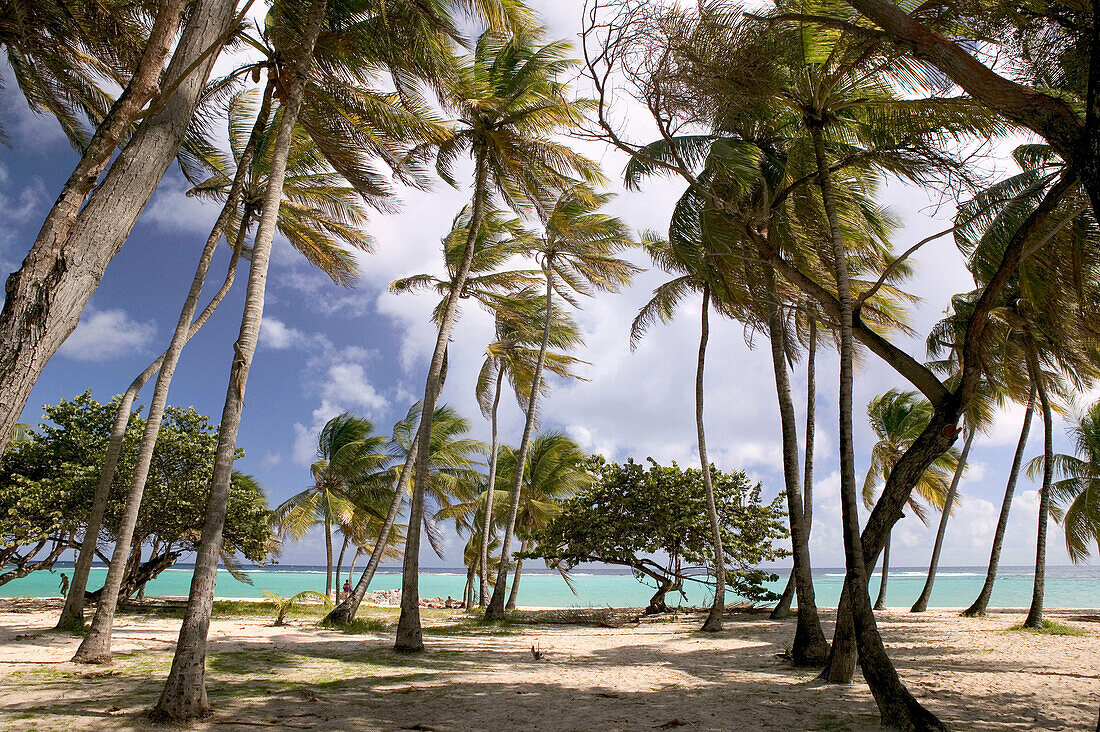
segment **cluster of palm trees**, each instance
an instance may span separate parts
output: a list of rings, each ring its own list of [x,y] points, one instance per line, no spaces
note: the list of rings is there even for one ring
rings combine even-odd
[[[1066,57],[1060,76],[1023,63],[1020,82],[1001,78],[949,38],[997,37],[985,23],[1005,23],[1024,37],[1039,20],[973,19],[977,35],[937,13],[908,15],[886,0],[777,2],[751,15],[723,1],[690,8],[623,0],[589,0],[582,34],[584,65],[595,99],[575,98],[570,43],[547,40],[521,0],[273,0],[261,25],[248,21],[252,0],[170,0],[149,4],[0,0],[0,39],[16,84],[33,107],[56,117],[81,155],[21,266],[8,280],[0,324],[0,444],[7,443],[39,373],[67,336],[169,165],[178,159],[196,195],[221,203],[168,348],[130,383],[122,402],[60,627],[80,626],[88,572],[126,425],[140,389],[156,378],[111,568],[76,661],[107,662],[119,589],[173,375],[183,349],[226,297],[242,259],[249,269],[239,337],[232,348],[214,472],[185,618],[157,715],[182,721],[209,713],[204,681],[206,643],[244,394],[262,320],[272,242],[277,231],[339,286],[355,283],[357,257],[373,248],[365,229],[369,209],[391,210],[399,186],[428,187],[435,178],[459,187],[459,172],[472,165],[471,196],[442,240],[446,276],[414,275],[393,283],[394,291],[429,289],[442,297],[434,312],[436,337],[421,399],[385,439],[365,420],[341,414],[322,430],[312,486],[279,507],[278,520],[292,536],[323,525],[331,592],[348,550],[370,556],[353,592],[328,615],[330,623],[350,622],[382,559],[400,552],[404,566],[397,650],[422,650],[417,581],[421,536],[434,540],[436,521],[452,520],[467,537],[468,603],[478,599],[488,619],[502,619],[522,567],[510,560],[563,494],[587,481],[581,452],[564,434],[535,432],[550,373],[571,379],[582,336],[570,313],[585,296],[622,289],[638,269],[623,254],[637,243],[625,223],[603,211],[610,198],[599,166],[561,141],[579,127],[629,156],[625,184],[635,189],[657,174],[686,182],[666,235],[645,234],[639,244],[670,277],[634,320],[632,342],[692,293],[702,297],[695,408],[700,466],[709,478],[702,385],[712,312],[768,338],[782,428],[783,474],[795,566],[777,617],[798,601],[793,662],[821,667],[829,681],[851,681],[857,656],[886,724],[909,730],[943,727],[902,685],[878,633],[868,587],[868,572],[884,554],[883,594],[891,529],[907,508],[923,517],[926,503],[943,511],[927,584],[914,610],[926,607],[969,448],[998,403],[1026,403],[1024,424],[992,549],[988,580],[971,613],[987,608],[1033,410],[1044,416],[1044,455],[1028,469],[1041,477],[1035,591],[1027,625],[1041,625],[1047,516],[1062,520],[1072,558],[1082,559],[1100,534],[1097,407],[1079,420],[1076,457],[1053,454],[1053,418],[1100,375],[1096,308],[1100,254],[1100,108],[1076,61],[1079,46],[1044,39],[1046,51]],[[894,253],[899,222],[877,202],[885,175],[964,194],[951,230],[975,282],[928,337],[929,363],[895,346],[891,336],[908,333],[910,258],[934,236]],[[839,351],[838,430],[846,578],[832,645],[823,634],[814,597],[810,551],[817,351],[825,344]],[[454,325],[464,298],[490,311],[496,328],[475,388],[493,437],[488,447],[467,438],[469,423],[440,401]],[[863,350],[884,361],[917,391],[889,391],[868,408],[877,437],[863,493],[871,514],[861,530],[853,435],[853,364]],[[999,138],[1021,125],[1044,139],[1015,150],[1021,173],[992,185],[978,179],[963,151],[977,139]],[[658,140],[633,142],[610,111],[624,85],[656,126]],[[724,605],[721,540],[712,486],[707,485],[717,592],[704,629],[718,630]],[[501,445],[497,418],[506,380],[526,418],[515,449]],[[790,371],[805,352],[809,369],[804,449],[800,451]],[[223,238],[234,252],[219,290],[199,309],[216,250]],[[223,48],[249,58],[218,79],[210,75]],[[228,123],[229,150],[219,150],[207,134],[220,114]],[[970,94],[947,96],[946,78]]]

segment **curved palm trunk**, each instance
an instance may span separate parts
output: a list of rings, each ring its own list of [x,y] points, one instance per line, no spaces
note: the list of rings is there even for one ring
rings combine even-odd
[[[462,260],[448,293],[426,382],[420,421],[416,438],[417,450],[409,452],[400,478],[399,493],[404,494],[415,469],[415,478],[410,502],[406,543],[403,560],[401,606],[395,646],[397,651],[417,652],[423,649],[422,631],[420,622],[418,581],[420,535],[424,512],[424,492],[429,473],[431,427],[435,406],[439,395],[447,345],[455,317],[458,301],[466,284],[475,251],[476,241],[483,221],[488,171],[484,153],[478,152],[475,163],[475,179],[469,230]],[[415,458],[417,451],[424,459]]]
[[[811,317],[809,324],[809,332],[807,362],[807,383],[806,416],[803,486],[803,521],[808,544],[812,526],[816,400],[816,356],[817,322]],[[795,594],[795,573],[792,565],[792,571],[780,599],[770,615],[770,619],[782,619],[788,617]]]
[[[1028,355],[1029,365],[1038,394],[1043,416],[1044,436],[1043,472],[1039,503],[1035,569],[1032,600],[1024,626],[1030,628],[1041,628],[1043,623],[1046,541],[1053,467],[1053,424],[1052,411],[1046,386],[1043,380],[1034,343],[1030,341]]]
[[[518,594],[523,564],[524,560],[522,556],[527,550],[528,546],[528,539],[521,540],[520,552],[521,556],[517,560],[509,597],[506,606],[506,610],[516,610]]]
[[[544,268],[546,279],[546,305],[543,335],[532,381],[526,414],[524,429],[517,455],[508,516],[501,548],[501,558],[494,587],[493,593],[484,615],[486,620],[503,620],[505,616],[505,594],[507,587],[508,568],[512,542],[521,499],[521,493],[527,455],[537,411],[538,400],[551,329],[553,288],[552,283],[552,255],[548,255]]]
[[[874,610],[881,610],[886,608],[886,597],[889,572],[890,552],[890,536],[888,535],[882,554],[881,578],[877,597],[874,606]]]
[[[49,359],[72,332],[112,258],[116,255],[181,145],[218,52],[209,50],[233,24],[236,0],[196,0],[163,78],[171,89],[136,130],[105,174],[101,176],[127,129],[150,100],[162,78],[163,62],[172,48],[186,2],[168,0],[157,14],[147,47],[125,93],[116,102],[63,189],[19,269],[6,279],[4,307],[0,311],[0,446],[5,446],[37,379]]]
[[[56,628],[76,630],[83,627],[83,608],[90,569],[95,556],[96,543],[114,479],[134,401],[142,388],[160,369],[168,354],[164,352],[131,382],[124,394],[117,411],[81,546],[75,563],[72,584]],[[266,85],[256,122],[239,160],[238,169],[224,205],[209,235],[206,247],[216,246],[239,202],[247,171],[250,166],[262,130],[266,127],[270,114],[274,80]],[[184,345],[192,339],[213,315],[232,287],[253,210],[247,205],[243,211],[229,264],[221,286],[195,320],[189,326]]]
[[[716,507],[710,465],[707,455],[703,412],[704,408],[704,377],[706,349],[709,338],[710,287],[708,282],[703,285],[700,340],[699,344],[695,390],[697,439],[701,471],[705,492],[711,532],[712,551],[714,558],[715,589],[712,604],[701,630],[709,632],[716,632],[722,630],[722,614],[725,608],[725,581],[724,550],[722,542],[721,527]]]
[[[354,572],[354,568],[357,561],[362,553],[362,549],[357,547],[355,552],[350,559],[346,580],[350,583],[352,577]]]
[[[182,721],[209,715],[210,709],[204,684],[207,639],[236,447],[236,443],[248,374],[257,343],[263,312],[267,272],[282,194],[286,165],[294,128],[302,102],[307,67],[324,21],[325,0],[312,0],[304,21],[302,35],[289,60],[289,88],[285,91],[283,113],[276,131],[267,189],[252,251],[248,286],[239,336],[235,345],[205,515],[187,606],[170,672],[153,713],[156,718]]]
[[[343,541],[337,560],[335,567],[335,579],[337,598],[340,591],[340,584],[339,580],[341,576],[342,572],[344,556],[350,540],[348,536],[345,534]]]
[[[503,372],[503,365],[498,363],[498,370],[491,416],[491,451],[485,503],[485,515],[479,551],[479,562],[481,567],[488,567],[488,552],[492,521],[491,521],[497,470],[499,446],[498,429],[498,408],[502,392]],[[480,572],[480,590],[479,603],[482,608],[487,606],[489,594],[489,586],[487,572]]]
[[[832,242],[832,264],[836,279],[839,310],[840,362],[839,425],[842,523],[846,562],[845,586],[850,598],[859,659],[866,680],[879,708],[881,721],[886,726],[916,730],[942,730],[946,729],[933,714],[920,705],[904,686],[887,654],[876,623],[867,588],[867,576],[859,524],[852,423],[853,359],[853,301],[850,287],[847,259],[839,226],[835,196],[825,150],[823,123],[818,120],[807,120],[813,141],[820,188]]]
[[[997,526],[995,532],[985,581],[978,597],[973,604],[962,613],[963,616],[972,617],[985,615],[996,578],[1003,541],[1006,531],[1015,488],[1023,460],[1036,399],[1036,389],[1033,381],[1021,429],[1021,433],[1008,479]]]
[[[828,653],[828,644],[820,625],[815,598],[801,496],[799,489],[799,462],[796,421],[787,368],[784,335],[778,305],[778,296],[773,269],[765,264],[764,274],[766,305],[772,363],[781,420],[783,455],[784,481],[794,558],[793,575],[795,579],[798,604],[796,632],[791,651],[792,662],[800,666],[816,666],[823,663]]]
[[[956,496],[959,483],[966,466],[969,453],[975,435],[975,431],[972,427],[968,429],[963,448],[946,497],[942,511],[925,584],[919,597],[912,607],[910,612],[922,612],[927,609],[936,575],[939,560],[952,507]]]

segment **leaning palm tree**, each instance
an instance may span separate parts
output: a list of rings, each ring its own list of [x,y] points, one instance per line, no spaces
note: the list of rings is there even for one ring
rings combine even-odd
[[[575,64],[567,57],[570,44],[560,41],[537,47],[531,35],[519,33],[508,39],[489,31],[480,36],[473,53],[463,64],[454,83],[446,91],[444,103],[458,118],[461,126],[450,139],[437,148],[436,168],[444,179],[454,184],[453,165],[468,152],[474,158],[474,179],[467,239],[442,315],[425,385],[423,408],[427,416],[420,425],[417,448],[411,451],[402,473],[400,494],[417,473],[409,509],[409,530],[402,572],[402,602],[395,646],[400,651],[420,651],[423,647],[419,613],[418,581],[420,524],[424,511],[423,487],[427,465],[415,461],[416,451],[426,452],[435,404],[439,396],[446,347],[457,310],[459,294],[463,291],[476,250],[474,245],[493,196],[498,195],[508,207],[517,212],[544,211],[554,189],[563,187],[575,174],[592,184],[603,181],[597,165],[551,138],[554,133],[579,123],[591,103],[568,99],[569,85],[560,78]]]
[[[878,439],[871,449],[870,462],[863,486],[864,507],[873,508],[876,488],[881,480],[884,484],[898,460],[924,430],[932,414],[931,404],[915,392],[893,389],[872,399],[867,408],[870,425]],[[960,458],[957,450],[953,449],[940,455],[924,473],[916,484],[915,493],[906,504],[921,521],[927,523],[925,503],[935,508],[943,509],[950,483]],[[889,569],[889,554],[890,542],[888,536],[882,555],[882,573],[878,596],[875,603],[875,610],[884,609]]]
[[[489,620],[503,620],[509,556],[519,508],[520,489],[526,457],[538,411],[538,401],[542,388],[542,376],[551,334],[555,294],[576,308],[578,295],[592,295],[596,291],[615,292],[628,282],[638,268],[617,255],[634,244],[623,221],[600,211],[613,195],[596,193],[584,184],[577,184],[561,192],[544,210],[544,233],[532,242],[531,252],[538,260],[545,278],[545,309],[541,344],[531,383],[523,432],[517,454],[517,468],[514,475],[509,513],[504,525],[501,562],[490,601],[484,616]]]
[[[1062,525],[1068,554],[1075,564],[1087,561],[1091,555],[1093,545],[1100,547],[1100,401],[1088,407],[1069,431],[1075,442],[1075,455],[1057,454],[1053,457],[1054,472],[1062,478],[1052,484],[1052,501],[1055,505],[1053,512]],[[1028,467],[1029,476],[1042,469],[1042,460],[1036,458]]]
[[[191,190],[201,195],[225,197],[225,204],[206,244],[169,347],[160,363],[156,383],[131,479],[130,488],[108,574],[92,624],[73,660],[94,664],[109,659],[111,631],[115,607],[142,498],[171,382],[183,348],[196,330],[193,319],[215,249],[223,231],[236,242],[238,254],[252,223],[253,214],[265,206],[264,196],[271,190],[269,178],[274,168],[272,127],[281,125],[286,109],[278,109],[269,123],[264,107],[273,92],[268,88],[254,125],[246,124],[250,116],[247,101],[238,96],[230,107],[230,136],[235,158],[245,161],[233,171],[226,159],[212,165],[228,168]],[[365,212],[356,192],[332,173],[307,136],[299,133],[289,143],[289,150],[283,155],[281,200],[271,206],[276,210],[275,225],[308,260],[328,273],[337,283],[346,285],[354,281],[355,264],[351,249],[370,251],[371,240],[358,229],[365,221]],[[101,487],[109,487],[117,460],[109,453],[101,475]],[[123,399],[115,427],[123,426],[129,406]],[[253,268],[261,234],[258,229],[253,246]]]
[[[537,347],[542,335],[541,320],[545,315],[544,298],[532,289],[525,289],[499,299],[494,303],[496,340],[486,348],[486,357],[478,377],[476,395],[483,415],[490,421],[491,435],[490,452],[484,511],[495,505],[499,440],[498,429],[498,413],[504,380],[508,379],[521,408],[528,402],[539,351]],[[554,351],[548,350],[544,360],[545,367],[561,378],[580,378],[572,369],[583,361],[560,351],[572,350],[583,344],[583,339],[575,322],[563,308],[554,307],[549,342]],[[489,567],[489,546],[492,536],[492,530],[481,533],[478,563],[480,567]],[[489,574],[481,571],[479,601],[483,608],[489,603]],[[549,385],[543,382],[539,385],[546,396]]]
[[[361,500],[362,489],[369,483],[376,482],[392,457],[384,450],[387,438],[373,434],[374,424],[345,412],[329,420],[318,435],[318,460],[311,465],[313,485],[289,498],[275,509],[274,518],[279,532],[300,539],[318,524],[323,525],[326,550],[326,596],[333,597],[333,528],[344,528],[349,538],[355,525],[364,523],[364,514],[373,514],[373,507]]]

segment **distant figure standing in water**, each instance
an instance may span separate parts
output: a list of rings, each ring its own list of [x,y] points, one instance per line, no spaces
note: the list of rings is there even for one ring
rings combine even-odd
[[[69,587],[70,581],[66,574],[62,573],[59,586],[60,588],[60,592],[62,597],[66,597]]]

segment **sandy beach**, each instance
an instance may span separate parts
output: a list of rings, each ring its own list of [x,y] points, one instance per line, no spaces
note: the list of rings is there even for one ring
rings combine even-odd
[[[391,610],[373,609],[366,633],[350,634],[324,629],[308,618],[278,629],[261,617],[215,619],[211,632],[208,687],[216,715],[192,727],[201,730],[301,729],[334,730],[557,730],[728,729],[795,730],[877,729],[875,704],[862,682],[847,686],[824,685],[779,658],[793,631],[793,621],[773,622],[758,614],[731,614],[721,634],[699,634],[697,616],[662,617],[612,628],[565,625],[483,627],[458,611],[432,611],[427,618],[425,655],[405,656],[392,652]],[[1082,631],[1082,635],[1049,635],[1007,630],[1024,619],[1022,613],[1000,612],[983,619],[963,619],[954,611],[938,610],[919,615],[890,610],[879,615],[885,639],[907,685],[953,729],[1092,729],[1100,702],[1100,614],[1096,611],[1051,611],[1047,617]],[[16,730],[138,730],[151,726],[143,714],[155,700],[168,669],[178,624],[176,619],[125,613],[116,626],[114,665],[90,668],[69,663],[78,639],[48,630],[57,612],[48,601],[0,604],[0,728]]]

